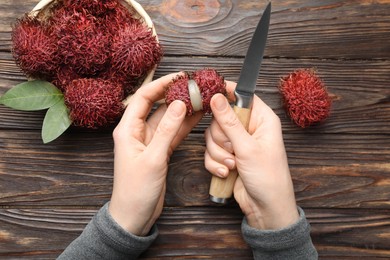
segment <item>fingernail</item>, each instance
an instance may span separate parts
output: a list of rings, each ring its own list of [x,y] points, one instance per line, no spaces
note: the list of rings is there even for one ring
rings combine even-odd
[[[224,163],[229,169],[233,169],[235,166],[235,161],[232,159],[226,159],[225,158]]]
[[[217,171],[217,175],[218,173],[219,177],[225,177],[228,173],[226,169],[224,168],[218,168]]]
[[[182,114],[186,111],[182,108],[185,107],[181,104],[184,102],[179,101],[175,101],[170,104],[169,110],[172,116],[173,115],[174,117],[178,117],[182,116]]]
[[[217,95],[215,98],[215,108],[219,111],[223,111],[227,106],[227,102],[226,98],[222,95]]]

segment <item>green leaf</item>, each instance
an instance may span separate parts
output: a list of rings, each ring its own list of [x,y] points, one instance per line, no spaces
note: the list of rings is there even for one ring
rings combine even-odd
[[[8,91],[2,96],[0,98],[0,103],[17,110],[32,111],[46,109],[52,106],[60,101],[63,96],[60,90],[50,83],[46,81],[40,80],[35,80],[22,83],[15,86]]]
[[[53,141],[68,129],[72,122],[70,118],[68,109],[65,104],[63,96],[61,100],[48,109],[43,122],[42,131],[42,139],[44,143],[47,143]]]

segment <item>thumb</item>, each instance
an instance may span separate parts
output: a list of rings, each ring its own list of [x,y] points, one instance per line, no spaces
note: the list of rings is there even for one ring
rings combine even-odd
[[[246,139],[249,138],[249,135],[237,116],[233,110],[230,106],[226,98],[221,94],[217,94],[212,97],[210,104],[215,120],[217,121],[222,130],[231,142],[236,153],[242,143],[247,143]]]
[[[157,127],[153,137],[147,148],[151,150],[149,151],[157,156],[162,156],[169,155],[171,151],[171,145],[175,137],[178,133],[181,127],[185,117],[186,113],[186,108],[185,104],[181,101],[178,100],[171,103],[168,107],[164,115],[160,121]]]

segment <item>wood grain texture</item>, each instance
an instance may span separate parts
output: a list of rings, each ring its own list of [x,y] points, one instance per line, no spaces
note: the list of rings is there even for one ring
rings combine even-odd
[[[280,78],[299,68],[316,68],[319,76],[321,77],[334,99],[330,118],[323,125],[305,130],[308,133],[340,133],[377,134],[390,133],[390,89],[388,85],[390,81],[390,61],[375,60],[365,61],[308,60],[272,59],[265,59],[257,84],[256,94],[261,98],[278,114],[282,121],[284,132],[301,132],[301,130],[291,123],[290,119],[285,114],[278,89]],[[183,70],[190,71],[207,67],[212,67],[216,69],[228,80],[237,81],[243,60],[238,58],[164,57],[161,65],[156,72],[156,77]],[[28,112],[16,111],[0,105],[0,129],[41,129],[44,112]],[[10,69],[0,67],[0,94],[4,93],[13,86],[23,81],[23,75],[18,73],[16,77],[10,75],[9,71],[18,71],[17,67],[13,64],[11,56],[3,54],[2,58],[7,58]],[[193,131],[203,132],[210,122],[210,117],[206,117]]]
[[[69,133],[60,140],[44,145],[39,140],[39,133],[32,131],[1,131],[0,136],[0,146],[2,153],[0,160],[0,205],[36,205],[63,205],[82,206],[102,204],[110,198],[112,182],[113,162],[113,146],[110,132],[91,133]],[[385,209],[389,207],[390,185],[388,173],[390,172],[390,138],[386,135],[323,135],[310,135],[302,134],[285,134],[285,141],[295,187],[298,203],[306,207],[357,208],[381,208]],[[204,139],[202,134],[192,133],[177,149],[170,160],[166,200],[166,206],[198,206],[213,205],[208,198],[210,175],[204,167]]]
[[[389,46],[382,41],[390,38],[389,12],[386,8],[388,1],[334,1],[272,1],[272,10],[269,34],[265,56],[304,57],[348,58],[355,58],[390,57]],[[176,0],[157,2],[146,9],[157,22],[157,30],[168,51],[172,53],[182,54],[240,56],[245,55],[249,41],[261,14],[268,2],[253,2],[234,0],[223,1],[223,4],[212,6],[216,10],[211,14],[199,14],[196,9],[211,5],[197,1],[182,1],[188,4],[176,5],[169,5]],[[197,40],[188,43],[188,38]],[[344,48],[347,44],[352,48]],[[378,46],[373,50],[372,45]],[[217,1],[207,1],[212,3]]]
[[[251,251],[242,239],[240,229],[242,214],[237,206],[227,207],[165,208],[162,215],[157,223],[161,235],[150,248],[142,255],[141,259],[182,258],[205,258],[218,259],[228,257],[235,259],[252,259]],[[30,209],[10,208],[12,209],[0,209],[0,258],[9,259],[21,257],[26,258],[52,259],[61,253],[70,242],[77,237],[95,213],[97,209],[58,209],[54,208]],[[388,245],[388,227],[390,223],[390,214],[388,210],[376,211],[336,209],[305,209],[307,216],[312,228],[312,238],[318,249],[322,259],[357,258],[361,259],[386,258],[390,257],[390,253],[387,249]]]
[[[372,58],[390,58],[390,47],[387,43],[390,37],[390,21],[387,1],[370,1],[366,0],[346,1],[337,0],[307,1],[280,1],[272,1],[272,13],[267,47],[265,51],[266,56],[302,57],[343,58],[363,59]],[[267,2],[233,0],[219,1],[215,0],[200,1],[155,0],[151,1],[141,0],[139,2],[145,9],[151,17],[156,26],[157,32],[167,55],[244,56],[250,39]],[[32,9],[39,0],[5,0],[0,7],[0,14],[2,18],[0,25],[0,50],[8,50],[10,46],[10,40],[9,36],[10,26],[16,18]]]

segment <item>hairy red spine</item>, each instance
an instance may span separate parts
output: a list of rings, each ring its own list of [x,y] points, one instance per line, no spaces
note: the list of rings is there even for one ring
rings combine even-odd
[[[193,72],[191,77],[195,80],[198,85],[202,98],[202,103],[203,107],[202,111],[206,113],[211,113],[210,102],[213,95],[220,93],[226,96],[226,84],[223,77],[216,70],[212,69],[204,69]]]
[[[127,80],[131,80],[135,78],[140,78],[145,76],[147,72],[154,68],[159,63],[162,56],[162,49],[155,36],[152,35],[152,31],[139,22],[135,22],[133,23],[124,25],[114,36],[111,48],[112,49],[111,58],[112,70],[122,73],[126,78]]]
[[[34,17],[27,15],[15,25],[12,36],[14,57],[17,63],[28,76],[48,80],[62,90],[66,97],[66,103],[69,107],[74,124],[94,128],[106,124],[103,118],[107,118],[108,122],[115,117],[104,113],[97,107],[104,107],[116,115],[113,111],[122,111],[118,102],[118,96],[124,99],[124,94],[134,93],[141,84],[146,76],[160,61],[163,54],[162,49],[157,39],[149,28],[135,15],[135,10],[130,10],[118,0],[64,0],[60,1],[54,1],[48,9]],[[96,87],[108,83],[107,89],[113,90],[114,94]],[[103,96],[98,93],[107,93],[103,105]],[[85,109],[89,106],[95,108],[91,110]],[[75,101],[84,103],[77,105]],[[114,108],[107,107],[110,103]],[[84,104],[86,102],[93,102],[90,104]],[[94,124],[93,120],[98,120]]]
[[[186,106],[187,110],[187,115],[191,115],[195,113],[192,107],[189,94],[188,87],[189,74],[185,73],[184,75],[179,75],[172,80],[167,86],[165,93],[165,100],[167,105],[171,104],[172,102],[176,100],[180,100],[184,102]]]
[[[83,79],[74,80],[66,87],[65,98],[65,102],[70,111],[70,116],[73,121],[74,125],[89,128],[97,128],[106,126],[115,122],[119,118],[123,111],[123,105],[121,101],[124,99],[123,90],[121,86],[110,81],[99,79],[89,79],[81,78]]]
[[[109,61],[110,47],[109,35],[105,34],[101,29],[97,23],[97,19],[83,9],[81,11],[69,10],[65,6],[61,9],[57,10],[52,19],[54,23],[53,28],[58,38],[58,47],[60,51],[59,54],[63,64],[71,68],[78,74],[88,76],[95,75],[106,68],[107,62]]]
[[[322,80],[317,76],[314,70],[310,69],[301,69],[291,73],[285,77],[281,79],[279,89],[281,94],[282,94],[284,106],[287,113],[294,123],[303,128],[304,128],[323,121],[330,115],[331,99]]]
[[[36,19],[31,18],[27,15],[22,18],[14,25],[12,35],[12,54],[17,64],[27,76],[38,78],[49,79],[55,72],[58,66],[58,58],[57,54],[58,48],[55,37],[50,27],[46,24]]]
[[[193,79],[197,84],[199,88],[201,94],[202,100],[203,113],[211,113],[210,103],[212,96],[218,93],[226,94],[226,84],[223,77],[216,70],[212,69],[205,69],[192,72],[191,74],[187,73],[183,75],[179,75],[169,83],[166,89],[165,95],[165,99],[167,106],[175,100],[179,100],[183,101],[186,105],[187,109],[187,115],[191,115],[195,113],[192,107],[188,89],[188,80]]]

